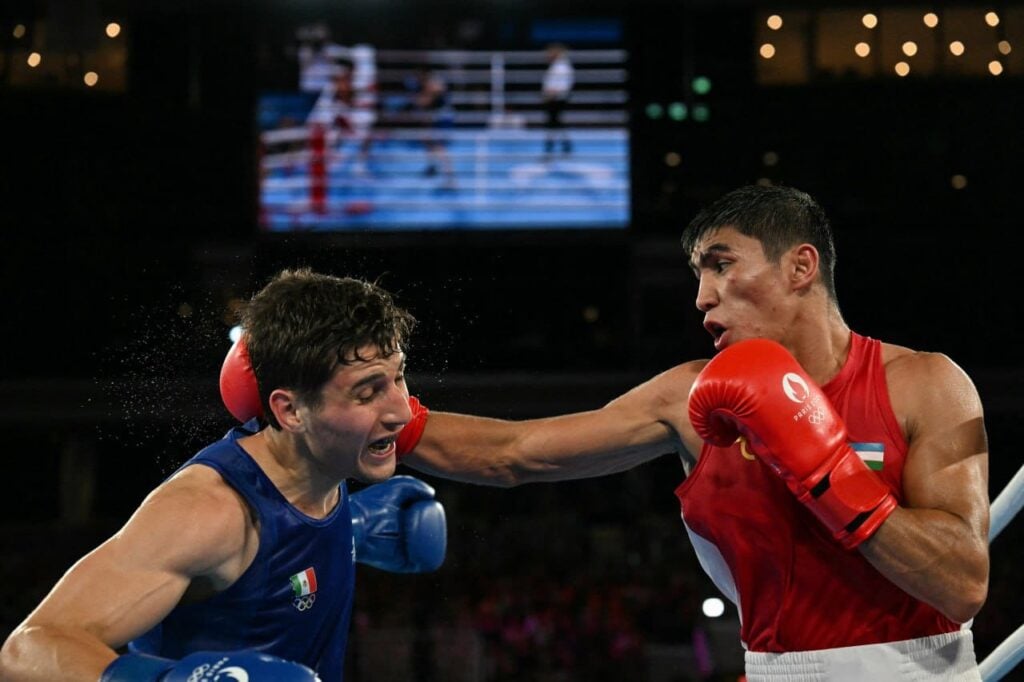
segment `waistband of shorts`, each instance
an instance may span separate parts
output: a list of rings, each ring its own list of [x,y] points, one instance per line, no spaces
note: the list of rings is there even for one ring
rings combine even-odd
[[[784,680],[791,682],[854,682],[866,680],[921,680],[980,681],[973,645],[973,636],[969,629],[908,640],[799,652],[771,653],[746,651],[745,665],[748,682],[774,682]]]

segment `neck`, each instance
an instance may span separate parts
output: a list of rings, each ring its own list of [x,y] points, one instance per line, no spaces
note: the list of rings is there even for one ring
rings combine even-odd
[[[849,353],[851,342],[851,330],[843,319],[837,307],[830,300],[826,306],[825,314],[817,314],[810,319],[800,320],[791,327],[792,332],[784,336],[783,343],[816,383],[824,385],[838,374],[845,363]]]
[[[332,511],[338,501],[338,489],[339,481],[331,480],[319,470],[301,442],[295,436],[268,426],[255,435],[239,440],[240,444],[253,458],[274,485],[290,504],[306,515],[316,518],[323,518]]]

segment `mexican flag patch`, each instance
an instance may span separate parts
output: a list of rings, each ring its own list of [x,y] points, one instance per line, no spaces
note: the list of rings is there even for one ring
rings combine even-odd
[[[311,567],[290,577],[291,584],[296,597],[303,597],[317,591],[317,581],[314,569]]]

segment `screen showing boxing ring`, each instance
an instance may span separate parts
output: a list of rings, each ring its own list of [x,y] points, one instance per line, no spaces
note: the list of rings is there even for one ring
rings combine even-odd
[[[296,91],[265,93],[258,102],[259,152],[259,225],[268,232],[437,229],[626,228],[630,217],[627,53],[618,49],[569,49],[555,43],[520,51],[384,50],[368,44],[342,45],[313,36],[299,45],[300,84]]]

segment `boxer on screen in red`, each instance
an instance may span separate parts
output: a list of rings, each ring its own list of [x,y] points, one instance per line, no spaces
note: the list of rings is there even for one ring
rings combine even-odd
[[[969,624],[986,600],[988,580],[987,440],[980,398],[970,378],[947,356],[886,343],[852,332],[841,315],[834,284],[835,251],[829,221],[813,198],[792,188],[749,186],[731,192],[699,213],[682,238],[698,281],[696,304],[719,353],[713,360],[695,360],[669,369],[597,410],[552,418],[514,422],[434,412],[406,464],[432,474],[475,483],[504,485],[581,478],[623,471],[674,449],[680,454],[687,477],[677,490],[685,528],[705,570],[739,609],[748,680],[979,680]]]

